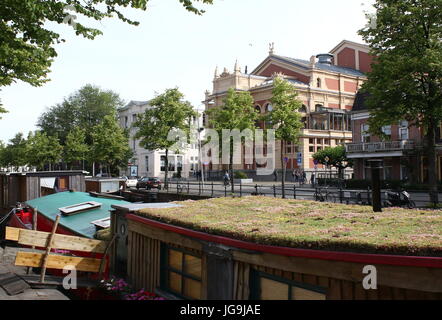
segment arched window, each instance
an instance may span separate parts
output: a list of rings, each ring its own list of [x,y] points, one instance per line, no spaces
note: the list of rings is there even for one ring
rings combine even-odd
[[[265,112],[268,113],[266,112],[271,112],[273,109],[272,105],[269,103],[268,103],[265,108]]]
[[[321,88],[321,79],[319,78],[317,78],[317,87],[320,88]]]
[[[255,111],[256,109],[258,113],[261,113],[261,109],[259,105],[256,105],[255,107]]]
[[[306,105],[303,104],[301,108],[300,107],[299,112],[306,113],[307,113],[307,109]]]

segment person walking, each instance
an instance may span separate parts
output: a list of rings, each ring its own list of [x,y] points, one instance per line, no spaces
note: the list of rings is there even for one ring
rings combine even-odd
[[[316,183],[316,176],[314,171],[311,176],[311,181],[312,187],[314,187]]]
[[[306,173],[305,171],[302,171],[302,184],[306,183],[307,180]]]
[[[297,180],[297,173],[295,169],[292,171],[292,176],[293,182],[295,182],[296,184]]]
[[[228,172],[226,170],[225,172],[223,180],[224,178],[224,185],[226,186],[230,185],[230,177]]]
[[[274,181],[277,182],[278,180],[278,174],[276,169],[275,169],[273,174],[274,178]]]

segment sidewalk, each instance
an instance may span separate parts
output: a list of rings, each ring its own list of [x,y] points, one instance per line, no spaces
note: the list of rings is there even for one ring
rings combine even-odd
[[[31,288],[26,290],[22,293],[12,296],[8,295],[0,286],[0,300],[69,300],[69,298],[67,297],[57,289],[33,289]],[[15,254],[19,248],[6,247],[6,250],[0,247],[0,275],[11,272],[17,274],[26,274],[26,267],[18,267],[14,265]]]

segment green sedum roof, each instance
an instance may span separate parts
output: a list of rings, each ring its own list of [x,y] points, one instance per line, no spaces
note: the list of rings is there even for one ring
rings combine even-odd
[[[382,213],[374,213],[371,207],[365,206],[334,204],[300,200],[278,199],[267,197],[244,197],[242,198],[218,198],[206,200],[180,202],[181,207],[166,209],[142,209],[137,214],[159,221],[208,233],[261,244],[299,248],[368,253],[402,254],[420,256],[442,256],[442,210],[414,210],[398,208],[385,208]]]
[[[78,234],[92,239],[96,231],[94,225],[90,222],[105,218],[110,216],[111,205],[118,204],[128,204],[129,202],[119,200],[93,197],[88,194],[90,193],[78,192],[71,192],[67,191],[46,196],[32,200],[27,201],[27,204],[37,209],[39,213],[53,221],[55,220],[56,215],[60,213],[59,208],[90,201],[101,203],[101,207],[96,209],[86,211],[70,216],[61,216],[59,224],[68,229]]]

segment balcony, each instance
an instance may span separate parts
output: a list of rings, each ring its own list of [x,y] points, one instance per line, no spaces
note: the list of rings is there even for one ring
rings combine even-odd
[[[386,152],[410,150],[415,148],[415,143],[411,140],[403,140],[401,141],[387,141],[383,142],[361,143],[356,143],[346,144],[345,146],[348,154],[355,153],[367,153]]]

